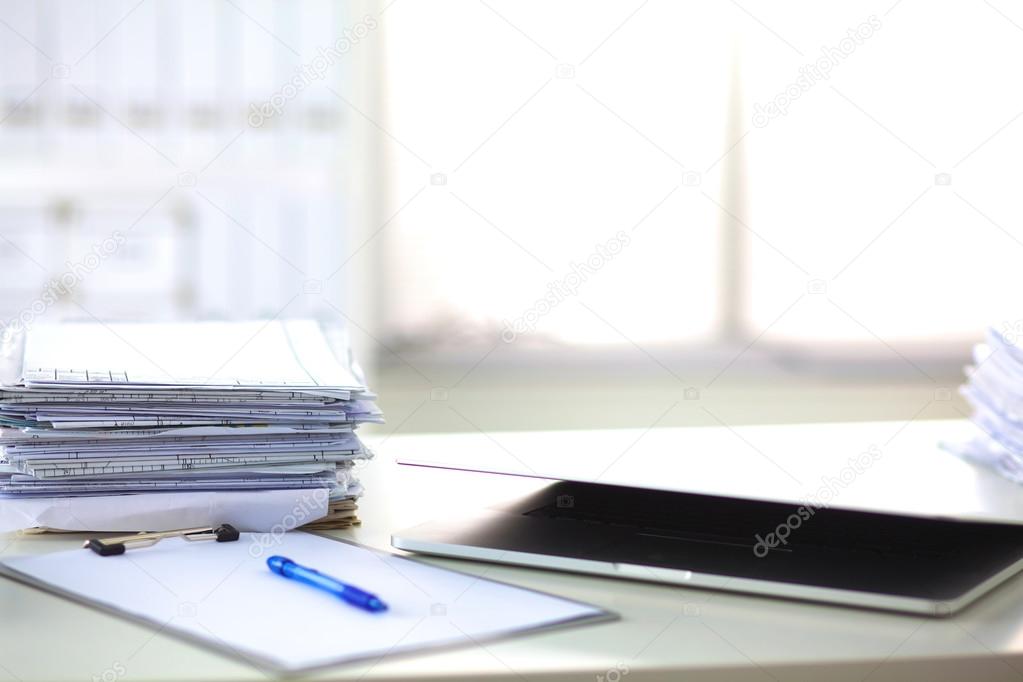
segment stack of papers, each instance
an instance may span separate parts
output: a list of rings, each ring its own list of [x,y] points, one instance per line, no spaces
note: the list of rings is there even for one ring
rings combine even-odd
[[[360,424],[383,420],[352,356],[344,329],[325,327],[312,320],[154,324],[72,323],[36,326],[5,341],[0,362],[0,527],[52,524],[54,505],[46,501],[59,500],[64,525],[85,531],[75,519],[75,506],[91,515],[90,530],[159,530],[152,525],[136,527],[117,510],[130,508],[154,524],[153,510],[167,508],[166,494],[191,496],[171,505],[178,510],[214,503],[213,495],[232,493],[227,513],[245,528],[257,530],[275,515],[267,515],[264,502],[282,510],[278,521],[297,504],[303,504],[304,521],[351,523],[360,486],[354,474],[355,463],[371,456],[354,432]],[[119,496],[153,495],[121,506]],[[157,525],[184,527],[169,517]],[[245,522],[247,509],[260,522]],[[68,501],[86,497],[80,506]]]
[[[974,364],[966,368],[968,382],[959,390],[973,408],[972,420],[979,428],[978,436],[966,443],[943,443],[943,447],[960,456],[993,468],[1006,477],[1018,483],[1023,483],[1023,349],[1017,347],[1015,337],[1008,337],[994,329],[988,329],[985,342],[974,347]]]

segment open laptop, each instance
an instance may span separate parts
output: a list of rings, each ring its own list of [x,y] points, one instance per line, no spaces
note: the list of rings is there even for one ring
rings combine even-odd
[[[725,590],[936,615],[954,613],[1023,569],[1023,490],[991,472],[970,465],[941,450],[938,443],[969,439],[974,427],[965,421],[930,421],[640,430],[494,434],[482,439],[473,434],[445,437],[445,451],[399,455],[400,463],[547,478],[553,482],[532,495],[394,533],[391,543],[398,549],[449,556]]]

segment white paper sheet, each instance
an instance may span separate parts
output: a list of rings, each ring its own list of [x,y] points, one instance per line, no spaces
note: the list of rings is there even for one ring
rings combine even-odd
[[[324,488],[312,489],[278,490],[247,492],[185,492],[62,498],[0,498],[0,532],[9,532],[25,528],[43,527],[57,530],[134,532],[142,530],[156,531],[230,523],[242,531],[270,532],[276,527],[291,527],[325,517],[329,498]],[[302,516],[296,523],[286,521],[297,516]]]
[[[432,566],[307,533],[293,532],[278,537],[244,534],[237,543],[189,543],[177,538],[121,556],[101,557],[87,550],[5,559],[0,564],[5,573],[80,600],[87,601],[148,622],[166,632],[187,636],[229,654],[239,655],[258,666],[292,672],[345,661],[444,646],[470,645],[517,632],[614,617],[600,608]],[[267,567],[266,558],[277,553],[378,595],[390,608],[383,613],[368,613],[347,604],[328,593],[274,574]],[[165,588],[153,587],[156,580]]]
[[[74,325],[75,343],[67,343],[67,325],[36,325],[28,336],[24,350],[23,375],[25,382],[42,385],[93,385],[130,384],[134,386],[157,385],[236,386],[302,386],[363,390],[362,384],[354,374],[334,357],[317,324],[311,320],[276,320],[267,322],[208,322],[189,324],[78,323]]]

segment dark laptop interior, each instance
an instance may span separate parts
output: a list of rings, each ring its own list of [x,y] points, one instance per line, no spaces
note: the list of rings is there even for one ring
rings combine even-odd
[[[544,555],[640,565],[720,575],[943,601],[954,599],[1023,558],[1023,526],[919,518],[818,507],[814,508],[789,504],[575,482],[558,482],[512,504],[493,508],[501,513],[465,519],[465,523],[444,525],[442,542]]]

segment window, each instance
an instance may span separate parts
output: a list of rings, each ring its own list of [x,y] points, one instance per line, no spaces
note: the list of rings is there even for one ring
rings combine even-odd
[[[800,352],[821,346],[861,359],[921,358],[945,347],[956,368],[985,326],[1015,319],[1014,265],[1023,255],[1023,207],[1017,199],[1023,92],[1010,86],[1023,55],[1018,12],[1007,3],[718,3],[644,2],[617,3],[399,2],[382,14],[387,32],[384,147],[392,170],[392,195],[383,232],[387,288],[384,332],[410,351],[487,346],[513,326],[517,350],[640,345],[669,353],[727,344]],[[575,287],[563,287],[579,265],[621,230],[631,241]]]
[[[717,195],[718,169],[713,166],[725,134],[730,63],[724,25],[667,24],[654,13],[639,12],[603,45],[602,40],[635,7],[628,5],[503,5],[449,2],[432,5],[395,3],[384,16],[389,29],[387,121],[397,143],[390,145],[399,213],[385,235],[390,277],[412,285],[392,288],[387,323],[399,336],[454,339],[460,334],[495,338],[505,326],[529,327],[527,337],[571,344],[622,343],[621,326],[639,343],[708,337],[716,319],[717,226],[720,209],[701,194]],[[629,240],[618,253],[605,258],[599,250],[622,232]],[[694,66],[686,79],[671,78],[673,63]],[[532,41],[514,27],[532,25]]]

